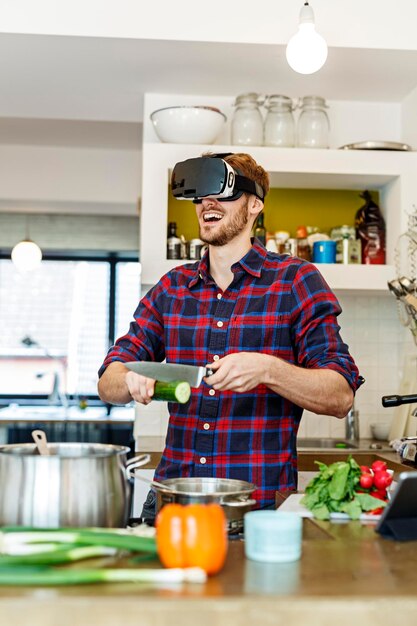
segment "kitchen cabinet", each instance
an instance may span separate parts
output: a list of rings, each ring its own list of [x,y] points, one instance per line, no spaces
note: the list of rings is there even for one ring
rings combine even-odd
[[[361,151],[330,149],[313,149],[230,146],[229,141],[233,98],[222,98],[161,95],[147,94],[145,99],[144,124],[140,250],[142,269],[142,284],[152,285],[166,272],[180,263],[166,259],[167,205],[169,180],[173,165],[178,161],[197,156],[207,151],[217,152],[247,151],[269,171],[271,179],[271,187],[284,188],[362,190],[366,188],[378,191],[387,227],[387,264],[382,266],[322,265],[318,267],[331,287],[336,290],[387,291],[387,281],[395,276],[394,259],[395,246],[398,236],[405,230],[407,223],[407,212],[411,212],[416,192],[415,174],[417,163],[417,153],[411,152]],[[149,118],[151,112],[164,106],[174,106],[181,104],[204,104],[218,107],[228,115],[228,122],[216,145],[194,145],[161,143],[156,136]],[[339,103],[334,105],[337,111],[337,126],[334,133],[338,145],[360,138],[353,131],[350,107],[345,103]],[[374,132],[398,141],[400,135],[393,136],[392,125],[393,114],[390,109],[390,126],[384,127],[384,121]],[[368,123],[372,128],[372,110],[365,106],[360,117],[361,134]],[[342,135],[346,126],[351,131],[350,135]],[[337,224],[337,212],[335,208],[335,224]]]

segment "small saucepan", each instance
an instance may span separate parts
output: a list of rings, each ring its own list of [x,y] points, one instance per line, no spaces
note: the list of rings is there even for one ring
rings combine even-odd
[[[251,494],[257,489],[256,485],[242,480],[206,477],[170,478],[152,486],[157,494],[157,501],[156,510],[158,511],[165,505],[172,502],[181,504],[202,503],[218,503],[223,507],[227,521],[228,533],[232,535],[243,532],[243,515],[253,509],[256,503],[255,499],[250,498]]]

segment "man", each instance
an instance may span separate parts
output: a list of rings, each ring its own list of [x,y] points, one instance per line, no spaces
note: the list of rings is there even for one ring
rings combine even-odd
[[[155,474],[157,480],[190,476],[235,478],[255,483],[258,488],[254,494],[260,508],[273,507],[276,489],[297,489],[296,436],[303,410],[343,418],[352,406],[355,391],[362,382],[355,364],[340,336],[336,318],[341,311],[339,304],[315,266],[298,258],[269,252],[256,240],[251,240],[252,227],[262,209],[269,184],[268,173],[247,154],[209,155],[179,163],[174,168],[171,187],[175,197],[192,199],[195,203],[201,238],[209,246],[201,261],[180,266],[167,273],[139,303],[129,330],[110,350],[100,370],[99,394],[104,401],[117,404],[135,401],[147,405],[152,399],[155,381],[128,370],[122,363],[134,360],[164,361],[209,366],[213,372],[192,395],[187,405],[171,403],[166,446]],[[143,512],[148,519],[154,515],[154,497],[151,491]]]

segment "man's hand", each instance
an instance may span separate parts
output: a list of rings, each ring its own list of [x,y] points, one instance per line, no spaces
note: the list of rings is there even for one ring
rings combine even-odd
[[[342,374],[329,368],[309,368],[300,367],[268,354],[252,352],[241,352],[228,355],[206,366],[214,371],[214,375],[204,378],[205,382],[216,390],[228,390],[241,393],[250,391],[262,383],[274,392],[303,408],[321,415],[330,415],[341,418],[345,416],[353,404],[354,395],[352,389]]]
[[[138,374],[128,370],[125,380],[132,399],[139,403],[146,405],[150,403],[154,394],[155,380]]]
[[[230,354],[206,366],[211,368],[214,372],[212,376],[204,378],[204,381],[216,390],[228,390],[240,393],[250,391],[260,384],[264,382],[270,362],[271,356],[266,354],[258,353],[241,352]]]

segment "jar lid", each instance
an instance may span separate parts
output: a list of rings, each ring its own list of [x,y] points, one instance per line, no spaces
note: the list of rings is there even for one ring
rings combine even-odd
[[[265,108],[269,108],[273,106],[281,106],[285,108],[289,108],[292,111],[294,107],[292,98],[288,97],[288,96],[276,94],[273,94],[265,97]]]
[[[264,98],[259,94],[254,92],[250,92],[250,93],[241,94],[237,96],[235,101],[234,106],[247,103],[259,105],[263,104],[264,100]]]
[[[305,96],[301,99],[300,106],[302,107],[307,106],[311,106],[324,108],[328,108],[325,98],[318,96]]]

